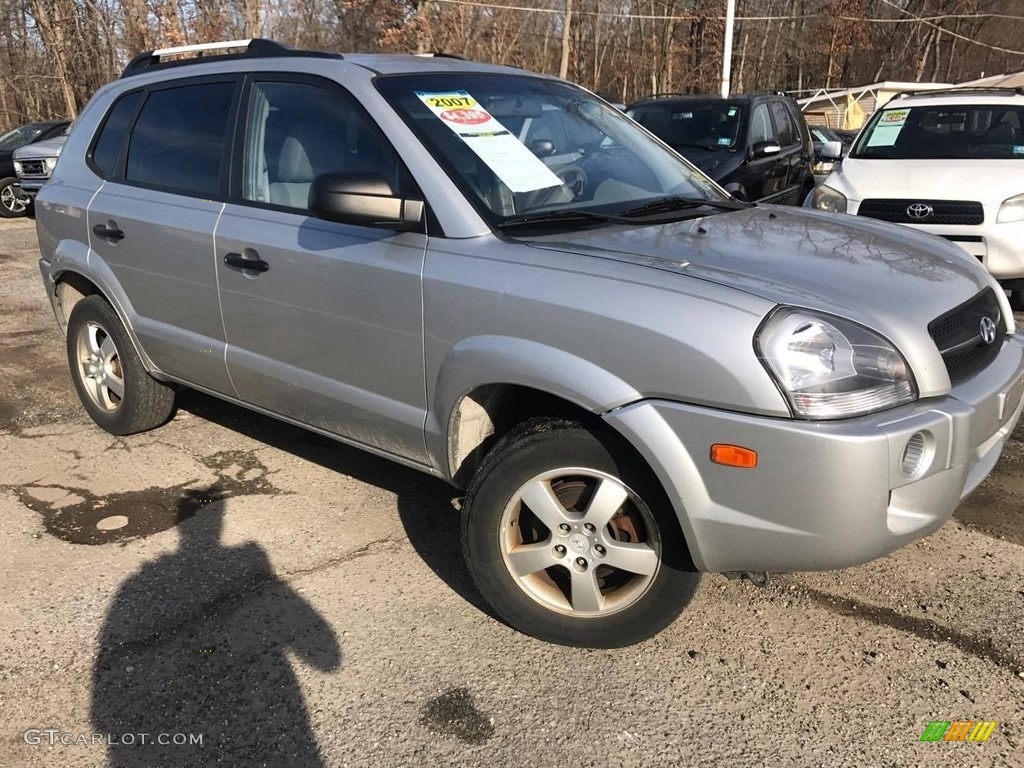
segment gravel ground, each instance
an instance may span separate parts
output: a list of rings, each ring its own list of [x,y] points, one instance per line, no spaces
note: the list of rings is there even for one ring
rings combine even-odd
[[[439,481],[204,396],[185,394],[176,419],[159,430],[121,440],[90,424],[72,392],[60,336],[38,279],[34,230],[29,222],[0,223],[0,482],[0,766],[205,765],[387,765],[776,766],[1024,766],[1024,431],[1019,428],[993,475],[936,535],[868,565],[835,573],[779,575],[764,589],[708,575],[690,609],[661,636],[623,651],[591,651],[549,646],[515,633],[489,615],[460,560],[451,489]],[[920,743],[929,720],[997,720],[998,727],[986,743]],[[157,744],[160,734],[182,734],[203,744]],[[95,524],[122,515],[129,524],[104,533]],[[95,733],[114,744],[59,743]],[[52,746],[45,731],[26,744],[27,729],[57,729]]]

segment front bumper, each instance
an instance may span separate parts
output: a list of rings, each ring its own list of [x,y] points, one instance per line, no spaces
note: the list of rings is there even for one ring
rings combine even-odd
[[[18,183],[15,187],[15,193],[26,199],[33,200],[46,181],[45,179],[39,180],[20,179]]]
[[[867,562],[935,531],[949,518],[959,501],[984,480],[996,463],[1024,408],[1024,336],[1010,337],[997,359],[986,369],[954,388],[951,394],[861,418],[831,422],[813,422],[752,416],[657,400],[645,401],[610,412],[605,419],[633,443],[659,476],[675,507],[696,565],[706,571],[783,571],[836,569]],[[710,445],[717,443],[737,444],[757,451],[758,463],[755,469],[730,468],[710,462]],[[909,438],[920,431],[927,438],[924,468],[910,479],[904,476],[900,462]]]

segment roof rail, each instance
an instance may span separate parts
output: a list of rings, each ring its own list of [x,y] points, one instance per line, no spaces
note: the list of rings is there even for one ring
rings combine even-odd
[[[260,38],[243,40],[223,41],[158,49],[142,53],[134,57],[123,70],[121,78],[163,68],[204,63],[212,60],[225,60],[297,56],[321,58],[342,58],[342,54],[294,49],[274,41]],[[185,54],[197,54],[192,58],[173,58]],[[244,49],[237,53],[223,53],[225,51]],[[210,52],[217,54],[212,57],[205,55]],[[165,61],[165,57],[172,57],[170,61]]]
[[[970,94],[991,93],[997,95],[1024,95],[1024,87],[973,86],[957,87],[898,92],[892,99],[904,97],[944,96],[963,93]]]
[[[456,54],[440,51],[435,51],[433,52],[417,53],[413,55],[420,57],[433,58],[446,58],[467,61],[466,57]]]
[[[663,98],[686,97],[697,95],[692,93],[672,92],[660,92],[658,93],[648,94],[636,99],[636,103],[643,101],[659,99]]]

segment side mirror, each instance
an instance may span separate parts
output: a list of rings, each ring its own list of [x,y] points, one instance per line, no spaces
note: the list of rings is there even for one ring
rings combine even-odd
[[[777,142],[771,141],[761,141],[754,144],[751,149],[751,156],[755,159],[766,157],[777,154],[783,149]]]
[[[841,141],[830,141],[823,144],[819,154],[822,160],[831,161],[840,161],[843,157],[843,147]]]
[[[353,225],[405,231],[417,229],[423,220],[424,201],[403,198],[395,194],[390,185],[383,177],[372,173],[354,173],[332,172],[319,175],[311,184],[308,202],[308,207],[312,215],[320,219]]]

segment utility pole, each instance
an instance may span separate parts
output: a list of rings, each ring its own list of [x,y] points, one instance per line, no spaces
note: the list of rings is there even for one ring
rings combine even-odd
[[[573,0],[565,0],[566,9],[563,19],[563,23],[561,47],[561,59],[559,71],[559,77],[563,79],[567,78],[570,50],[570,29],[571,25]]]
[[[733,32],[735,12],[735,0],[727,0],[725,35],[724,39],[722,63],[721,92],[722,98],[728,98],[730,91],[731,64],[733,41]]]

